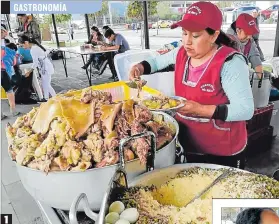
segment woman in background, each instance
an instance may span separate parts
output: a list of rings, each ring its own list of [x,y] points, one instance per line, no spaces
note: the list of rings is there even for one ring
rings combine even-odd
[[[56,95],[55,91],[51,85],[51,75],[54,74],[54,68],[46,52],[46,49],[41,45],[34,39],[26,36],[22,36],[20,40],[19,40],[21,45],[26,49],[30,49],[30,51],[33,61],[32,69],[25,74],[27,77],[32,73],[35,68],[38,68],[41,75],[42,85],[44,97],[44,101],[47,101],[49,98],[49,96],[53,96],[52,97]]]
[[[103,35],[101,34],[99,30],[96,26],[92,26],[91,29],[91,35],[89,39],[86,43],[89,44],[95,45],[99,45],[103,44],[105,40]],[[83,69],[87,69],[92,62],[94,62],[94,66],[98,71],[100,68],[100,61],[102,54],[90,54],[90,57],[86,64],[81,68]]]

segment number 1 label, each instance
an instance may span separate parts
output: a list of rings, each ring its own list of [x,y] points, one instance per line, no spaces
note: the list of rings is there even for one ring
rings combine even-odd
[[[1,214],[1,223],[4,224],[12,224],[12,214]]]

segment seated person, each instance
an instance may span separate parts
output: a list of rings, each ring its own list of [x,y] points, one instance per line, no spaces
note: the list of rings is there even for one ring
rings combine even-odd
[[[105,40],[103,35],[101,34],[99,30],[96,26],[92,26],[91,29],[91,35],[89,39],[86,43],[88,44],[97,45],[101,45],[103,44]],[[87,69],[92,62],[94,62],[94,66],[98,71],[100,68],[100,62],[102,54],[90,54],[90,57],[86,64],[83,67],[82,65],[82,69]]]
[[[259,33],[259,29],[257,27],[253,17],[248,14],[244,13],[239,15],[235,22],[233,22],[227,32],[228,35],[234,40],[238,43],[238,45],[239,51],[245,55],[251,65],[251,66],[258,75],[260,78],[263,73],[262,60],[261,62],[260,54],[258,50],[257,46],[252,37],[255,34]]]
[[[117,33],[114,32],[110,27],[107,26],[103,27],[104,35],[108,40],[110,45],[111,46],[106,45],[101,47],[101,50],[116,50],[116,52],[112,52],[106,53],[106,55],[108,59],[108,64],[109,64],[112,75],[111,79],[115,79],[117,76],[115,68],[113,59],[115,55],[116,54],[120,53],[124,53],[125,51],[130,50],[130,47],[127,41],[121,34]]]

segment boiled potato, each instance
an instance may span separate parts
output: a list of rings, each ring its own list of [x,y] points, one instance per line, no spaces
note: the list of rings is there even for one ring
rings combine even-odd
[[[175,107],[179,104],[178,103],[176,100],[172,99],[170,99],[169,102],[170,107]]]
[[[143,105],[150,106],[152,102],[151,100],[146,100],[142,102],[145,104]]]
[[[150,104],[149,108],[154,109],[156,109],[158,106],[158,104],[154,101]]]
[[[171,108],[170,104],[166,103],[168,104],[166,104],[161,108],[163,109],[167,109]]]
[[[109,212],[115,212],[119,214],[123,212],[125,208],[124,204],[120,201],[116,201],[112,203],[109,208]]]
[[[115,212],[112,212],[108,214],[105,218],[105,222],[109,223],[110,224],[115,224],[120,218],[119,214]]]

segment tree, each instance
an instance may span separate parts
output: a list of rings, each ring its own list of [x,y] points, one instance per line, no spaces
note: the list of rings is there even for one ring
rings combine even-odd
[[[56,23],[60,23],[67,22],[71,20],[72,16],[71,14],[55,14],[55,17]],[[44,15],[43,18],[43,22],[46,24],[51,24],[52,22],[52,16],[50,15]]]
[[[170,4],[169,2],[162,1],[158,3],[157,8],[158,15],[160,19],[170,19],[174,13],[172,9],[171,11]]]
[[[133,18],[141,20],[143,20],[143,2],[141,1],[132,1],[134,2],[130,2],[127,9],[127,14],[128,18]],[[149,1],[147,2],[148,6],[148,15],[151,16],[156,14],[157,12],[157,8],[158,2],[156,1]]]
[[[228,1],[217,1],[219,2],[215,3],[220,9],[227,7],[231,7],[233,3],[234,2]]]
[[[88,14],[89,19],[90,18],[94,18],[95,20],[95,24],[98,25],[98,21],[97,18],[99,17],[103,17],[101,16],[107,15],[108,11],[108,2],[106,1],[104,1],[102,2],[102,6],[101,10],[98,11],[94,13],[90,14]]]

